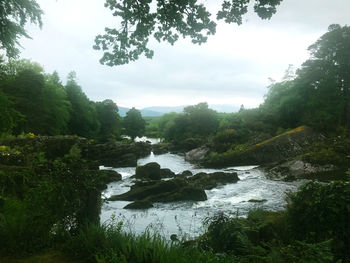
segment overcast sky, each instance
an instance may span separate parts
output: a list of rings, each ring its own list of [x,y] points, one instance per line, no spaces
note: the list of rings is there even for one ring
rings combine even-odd
[[[102,0],[36,0],[45,12],[42,31],[34,27],[27,27],[33,40],[22,40],[23,50],[21,56],[40,63],[49,74],[56,70],[64,82],[68,73],[73,70],[77,73],[78,82],[91,100],[98,101],[110,98],[120,106],[141,108],[151,106],[173,106],[194,104],[205,101],[211,104],[227,104],[239,107],[242,103],[247,108],[255,107],[262,103],[269,84],[269,77],[279,81],[290,63],[298,68],[308,57],[307,47],[325,33],[330,24],[337,23],[344,25],[350,25],[350,0],[284,0],[271,20],[266,21],[260,20],[255,14],[249,13],[242,26],[230,25],[219,22],[216,35],[209,38],[208,42],[200,46],[191,44],[190,40],[180,40],[174,46],[164,43],[153,43],[155,54],[152,60],[144,58],[124,66],[109,67],[98,64],[102,53],[92,49],[95,36],[103,33],[106,26],[112,26],[117,24]],[[212,10],[217,9],[222,1],[206,0]]]

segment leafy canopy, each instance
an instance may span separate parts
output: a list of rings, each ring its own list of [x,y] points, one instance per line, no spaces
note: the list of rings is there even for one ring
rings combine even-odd
[[[134,139],[138,136],[142,136],[144,134],[145,130],[146,123],[144,119],[142,117],[141,112],[133,107],[133,108],[129,110],[124,118],[123,123],[125,130],[126,134],[132,138],[133,139]]]
[[[18,45],[19,47],[19,38],[23,37],[30,38],[25,29],[24,28],[28,22],[42,26],[42,22],[41,17],[43,12],[38,5],[35,0],[0,0],[0,49],[5,49],[7,57],[14,58],[18,56],[19,52]]]
[[[104,51],[103,57],[99,61],[109,66],[122,65],[138,59],[143,54],[148,58],[152,58],[155,52],[148,47],[151,36],[159,42],[164,41],[172,45],[182,36],[183,38],[190,37],[194,44],[201,44],[206,42],[209,35],[215,34],[216,30],[216,23],[211,18],[211,14],[204,5],[195,0],[106,0],[105,7],[112,11],[113,16],[117,17],[121,24],[116,28],[105,28],[105,34],[96,36],[94,49]],[[242,24],[242,18],[247,13],[250,2],[254,2],[254,10],[261,19],[270,19],[276,11],[276,8],[283,0],[224,0],[221,5],[221,9],[216,16],[217,20],[223,20],[228,23]]]

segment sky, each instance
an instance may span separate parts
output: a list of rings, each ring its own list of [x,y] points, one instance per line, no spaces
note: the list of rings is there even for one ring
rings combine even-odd
[[[142,58],[138,61],[122,66],[108,67],[98,63],[103,53],[92,48],[95,36],[104,33],[104,28],[118,25],[117,21],[105,7],[103,0],[37,0],[44,12],[42,29],[32,26],[26,27],[32,39],[23,39],[21,57],[37,62],[43,66],[46,72],[51,73],[57,71],[64,83],[69,72],[74,70],[77,74],[77,81],[89,98],[94,101],[100,101],[111,98],[118,106],[142,108],[153,106],[168,106],[193,105],[202,102],[231,105],[236,108],[243,104],[247,108],[258,107],[263,101],[271,78],[277,81],[282,79],[286,70],[291,63],[297,69],[309,56],[308,47],[326,32],[330,24],[350,25],[350,0],[284,0],[271,20],[260,20],[254,12],[249,12],[240,26],[218,22],[216,34],[208,39],[207,43],[200,45],[193,45],[188,38],[177,42],[173,45],[152,41],[152,47],[155,52],[153,59]],[[213,13],[218,10],[222,1],[212,0],[202,0]]]

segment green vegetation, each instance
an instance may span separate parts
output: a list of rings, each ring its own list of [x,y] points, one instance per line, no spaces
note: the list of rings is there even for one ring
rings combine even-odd
[[[22,147],[17,146],[17,150],[2,146],[1,156],[12,156],[16,158],[1,160],[5,165],[0,165],[0,178],[1,182],[0,203],[0,255],[5,256],[14,255],[20,252],[24,254],[36,252],[49,247],[63,239],[70,233],[75,233],[88,222],[99,223],[100,197],[100,190],[102,183],[88,171],[87,163],[81,159],[81,148],[77,145],[73,145],[69,152],[63,156],[53,159],[47,159],[44,152],[34,152],[30,145]]]
[[[140,137],[144,134],[145,130],[146,122],[142,117],[140,111],[134,108],[132,108],[127,112],[125,117],[124,118],[123,125],[125,129],[125,133],[128,135],[134,140],[137,136],[141,136]]]
[[[169,113],[153,121],[151,127],[154,134],[158,126],[158,135],[182,150],[187,151],[197,147],[204,146],[210,149],[205,164],[212,166],[226,166],[234,164],[232,160],[253,149],[270,144],[284,136],[300,132],[308,126],[325,137],[324,142],[311,143],[304,149],[306,153],[301,159],[317,164],[333,164],[348,168],[349,144],[350,108],[350,81],[349,77],[350,61],[349,45],[350,41],[350,26],[331,25],[328,32],[309,47],[311,57],[295,72],[289,67],[282,82],[272,83],[268,88],[264,103],[254,109],[246,109],[242,106],[239,112],[228,114],[218,113],[209,109],[207,104],[203,103],[185,108],[184,113]]]
[[[341,262],[345,263],[350,262],[348,251],[350,242],[348,219],[350,215],[348,204],[350,200],[350,183],[338,181],[329,184],[311,183],[306,184],[297,192],[289,195],[289,203],[285,211],[275,212],[258,209],[250,211],[247,218],[242,218],[221,213],[209,218],[204,222],[206,229],[202,235],[193,240],[179,240],[175,238],[171,241],[150,232],[137,236],[131,233],[123,231],[123,223],[114,221],[104,225],[88,224],[80,228],[77,232],[71,231],[57,241],[48,246],[59,254],[78,262],[106,262],[110,263],[119,262],[235,262],[243,263],[250,262],[268,263],[279,262],[285,263],[300,262],[318,262],[322,263]],[[22,209],[18,203],[8,202],[5,209],[3,205],[1,211],[9,219],[9,208],[14,217],[11,221],[14,226],[1,227],[1,231],[11,231],[12,235],[21,230],[21,240],[25,241],[30,237],[22,234],[30,234],[31,229],[23,228],[19,229],[18,226],[23,224],[23,215],[17,212]],[[10,242],[3,245],[6,252],[11,243]],[[34,243],[22,243],[23,249]]]
[[[0,19],[1,23],[0,38],[0,49],[4,49],[6,51],[6,55],[10,58],[13,58],[19,55],[19,50],[17,46],[19,46],[19,38],[22,37],[30,38],[25,29],[25,25],[29,22],[40,26],[41,28],[42,22],[41,17],[43,13],[39,6],[35,0],[4,0],[0,2]]]
[[[350,182],[336,181],[325,184],[309,182],[297,192],[288,196],[289,202],[284,212],[251,210],[247,218],[231,217],[224,214],[219,214],[206,220],[207,230],[195,240],[187,241],[173,238],[172,242],[146,232],[139,236],[123,232],[123,222],[113,222],[107,225],[99,225],[100,193],[108,178],[99,178],[83,157],[84,148],[78,142],[69,146],[69,151],[61,153],[67,145],[58,144],[61,137],[45,137],[57,143],[56,152],[51,149],[38,150],[43,137],[39,137],[34,144],[27,142],[39,135],[60,135],[73,134],[102,142],[119,139],[123,129],[133,139],[144,134],[146,124],[138,110],[131,109],[123,121],[118,114],[118,107],[113,101],[91,102],[77,82],[75,72],[70,73],[64,86],[56,72],[49,74],[38,64],[25,60],[5,62],[1,57],[0,66],[0,137],[18,137],[0,147],[0,261],[16,262],[15,257],[29,256],[18,262],[39,262],[49,258],[53,262],[62,262],[67,257],[77,261],[102,263],[123,262],[288,262],[350,263]],[[156,133],[184,151],[205,145],[212,150],[207,160],[214,165],[224,165],[252,149],[262,148],[289,136],[305,131],[310,127],[326,136],[324,141],[309,145],[308,152],[302,155],[303,159],[315,164],[335,164],[344,168],[349,166],[350,90],[350,26],[331,25],[328,32],[310,47],[311,56],[295,74],[289,69],[283,81],[271,84],[264,103],[257,109],[243,109],[233,114],[220,114],[208,108],[206,103],[186,107],[182,114],[170,113],[149,122],[149,132]],[[124,64],[137,59],[142,53],[151,58],[154,52],[146,47],[151,35],[159,41],[167,41],[172,44],[182,35],[191,37],[194,43],[204,43],[209,35],[215,33],[215,25],[205,7],[194,1],[157,1],[155,12],[151,12],[150,1],[138,2],[127,0],[121,6],[120,1],[107,0],[106,4],[121,20],[122,30],[106,29],[106,35],[96,37],[96,48],[105,52],[101,62],[111,66]],[[40,26],[42,12],[34,0],[0,1],[0,20],[2,24],[0,35],[0,48],[6,52],[7,57],[15,57],[18,53],[18,37],[27,35],[24,28],[28,21]],[[225,1],[216,18],[240,24],[250,1]],[[282,0],[255,1],[254,9],[261,18],[270,18]]]
[[[122,135],[123,123],[122,119],[118,113],[118,106],[111,100],[107,99],[101,102],[94,102],[89,100],[77,82],[75,71],[68,74],[66,86],[62,83],[56,71],[51,74],[45,73],[43,68],[36,63],[28,60],[13,60],[6,63],[0,60],[0,135],[3,137],[31,133],[38,135],[76,135],[102,142],[120,140]],[[131,122],[133,126],[130,126],[130,116],[126,116],[124,123],[126,132],[132,131],[137,133],[134,137],[143,135],[145,122],[140,116]]]

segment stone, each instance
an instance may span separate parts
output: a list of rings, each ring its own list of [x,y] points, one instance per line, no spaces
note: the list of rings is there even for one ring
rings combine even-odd
[[[186,201],[201,201],[208,200],[204,190],[199,188],[194,185],[189,184],[186,180],[178,179],[173,179],[166,181],[160,181],[138,182],[134,185],[131,188],[128,192],[120,195],[116,195],[109,198],[108,200],[113,201],[119,200],[126,201],[134,201],[147,200],[151,202],[163,202]]]
[[[125,206],[124,209],[146,209],[154,207],[152,203],[150,201],[144,200],[140,200],[142,201],[136,201]]]
[[[199,173],[195,175],[192,177],[188,178],[189,181],[194,184],[198,187],[208,190],[215,188],[220,185],[231,183],[235,183],[239,180],[238,176],[236,172],[229,173],[221,172],[216,172],[214,173],[208,173],[210,174],[204,173]]]
[[[138,166],[136,169],[135,178],[143,179],[156,180],[160,180],[161,178],[161,171],[160,166],[159,164],[155,162],[152,162],[142,166]]]
[[[160,172],[161,178],[173,178],[175,177],[175,173],[170,170],[171,169],[166,168],[162,168],[161,170],[160,168]]]
[[[193,173],[191,171],[187,170],[183,171],[183,172],[176,175],[176,178],[185,178],[193,175]]]

